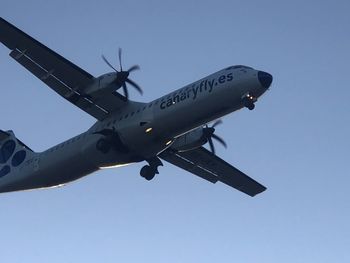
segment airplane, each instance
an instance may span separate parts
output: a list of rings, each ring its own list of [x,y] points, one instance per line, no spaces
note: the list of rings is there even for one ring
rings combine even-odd
[[[18,139],[12,131],[0,131],[0,193],[62,186],[106,167],[115,167],[142,162],[148,163],[140,169],[140,175],[147,180],[151,180],[159,173],[158,168],[163,165],[163,161],[170,163],[212,183],[221,182],[250,196],[254,196],[266,190],[264,186],[222,159],[215,154],[214,140],[226,147],[224,140],[215,134],[216,127],[221,123],[221,117],[244,108],[253,110],[259,97],[269,89],[273,79],[272,74],[243,65],[230,66],[163,96],[147,103],[130,100],[128,88],[132,87],[142,94],[142,89],[128,76],[139,68],[138,64],[126,70],[122,67],[122,52],[119,48],[119,70],[103,56],[101,57],[113,71],[96,77],[69,61],[0,17],[0,42],[10,49],[10,56],[62,97],[96,119],[96,123],[87,131],[42,152],[35,152]],[[208,143],[210,151],[203,147]]]

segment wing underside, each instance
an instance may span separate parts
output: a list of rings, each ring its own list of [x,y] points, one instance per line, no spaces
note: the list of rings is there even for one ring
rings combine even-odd
[[[0,17],[0,41],[11,50],[10,56],[33,74],[60,95],[78,107],[97,119],[102,120],[112,111],[114,111],[125,104],[125,99],[121,96],[109,94],[97,97],[87,95],[85,91],[92,84],[95,79],[92,75],[50,49]]]
[[[265,187],[231,165],[226,162],[203,147],[202,147],[186,152],[174,152],[170,150],[167,150],[160,155],[161,158],[179,167],[212,183],[221,182],[251,196],[254,196],[266,190],[266,187]]]

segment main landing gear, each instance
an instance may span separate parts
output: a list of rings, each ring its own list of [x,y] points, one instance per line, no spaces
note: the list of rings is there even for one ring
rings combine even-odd
[[[253,96],[249,94],[248,94],[243,97],[243,103],[244,107],[248,108],[249,110],[253,110],[255,108],[255,104],[254,104],[257,100],[258,99]]]
[[[154,158],[146,160],[149,164],[150,165],[145,165],[140,171],[140,173],[141,177],[142,177],[149,181],[153,179],[156,174],[159,174],[158,169],[159,166],[163,166],[161,160],[157,157]]]

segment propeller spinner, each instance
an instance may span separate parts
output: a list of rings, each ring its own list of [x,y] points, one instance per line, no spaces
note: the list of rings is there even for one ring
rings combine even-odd
[[[102,58],[107,65],[111,68],[117,73],[117,77],[115,81],[117,85],[122,87],[125,96],[128,100],[129,94],[128,89],[126,83],[130,84],[133,88],[134,87],[142,96],[143,92],[140,86],[132,80],[128,78],[130,73],[136,70],[138,70],[141,68],[137,65],[130,67],[127,71],[123,71],[122,64],[122,50],[123,49],[119,48],[118,53],[118,57],[120,69],[120,71],[119,71],[108,61],[104,55],[102,55]]]
[[[215,134],[214,134],[216,126],[222,123],[222,121],[221,120],[217,120],[210,128],[207,124],[203,129],[203,133],[207,140],[209,144],[211,152],[214,154],[215,154],[215,149],[214,145],[213,140],[214,139],[224,146],[226,148],[227,148],[227,144],[226,143],[222,138]]]

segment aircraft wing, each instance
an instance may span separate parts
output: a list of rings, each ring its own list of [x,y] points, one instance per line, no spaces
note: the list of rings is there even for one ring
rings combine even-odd
[[[159,157],[172,164],[188,171],[212,183],[221,182],[251,196],[254,196],[266,190],[266,187],[265,187],[231,165],[226,162],[203,147],[202,147],[186,152],[175,152],[169,149],[160,154]]]
[[[101,94],[97,97],[85,95],[85,91],[89,85],[96,79],[90,74],[58,54],[9,23],[0,17],[0,42],[12,50],[10,56],[60,95],[78,107],[99,120],[103,119],[112,111],[114,111],[124,105],[126,101],[120,94]]]

